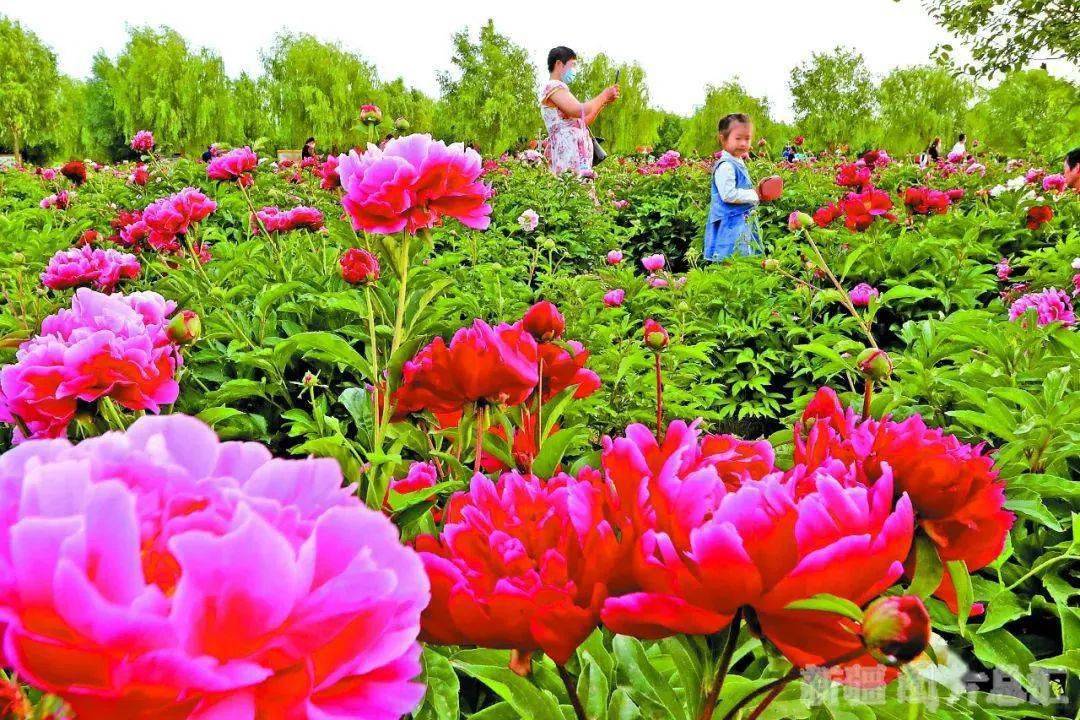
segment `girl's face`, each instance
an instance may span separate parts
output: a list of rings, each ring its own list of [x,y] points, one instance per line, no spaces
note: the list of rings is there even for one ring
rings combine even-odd
[[[748,156],[753,140],[753,125],[749,123],[737,123],[730,127],[727,135],[721,137],[723,149],[730,153],[733,156],[742,158]]]
[[[1068,187],[1080,190],[1080,163],[1078,163],[1074,166],[1070,167],[1067,160],[1063,164],[1063,171]]]

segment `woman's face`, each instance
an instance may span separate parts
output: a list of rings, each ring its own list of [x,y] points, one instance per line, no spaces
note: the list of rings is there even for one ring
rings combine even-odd
[[[1067,185],[1072,188],[1080,189],[1080,162],[1070,168],[1067,159],[1063,164],[1063,173],[1065,177]]]
[[[564,63],[560,77],[565,79],[568,73],[569,73],[572,78],[577,71],[577,62],[576,58],[572,58]]]

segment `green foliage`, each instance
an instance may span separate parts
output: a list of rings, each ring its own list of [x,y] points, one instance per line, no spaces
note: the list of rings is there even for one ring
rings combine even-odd
[[[1002,152],[1024,155],[1039,154],[1051,157],[1059,157],[1077,145],[1075,128],[1080,126],[1080,85],[1052,76],[1044,70],[1036,69],[1011,73],[998,85],[990,90],[969,114],[970,131],[978,137],[984,138],[989,146]]]
[[[578,59],[582,69],[569,88],[579,100],[584,101],[595,96],[615,81],[616,71],[619,71],[620,99],[602,110],[591,128],[592,134],[605,140],[604,146],[610,152],[621,154],[631,154],[638,146],[651,146],[656,143],[661,114],[649,106],[649,95],[644,70],[636,63],[615,64],[611,59],[601,53],[587,60]]]
[[[17,22],[0,15],[0,118],[0,141],[9,145],[18,159],[25,144],[43,141],[52,124],[56,108],[55,87],[59,78],[55,56],[34,33],[25,29]]]
[[[970,46],[972,61],[965,67],[970,74],[985,75],[1018,70],[1033,61],[1055,58],[1080,63],[1080,6],[1071,0],[924,0],[924,5],[930,13],[945,29],[958,36]],[[938,50],[945,57],[951,55],[953,48],[947,44]]]
[[[812,53],[811,58],[793,69],[789,85],[798,129],[806,135],[812,146],[821,145],[832,147],[844,143],[857,147],[866,141],[867,125],[875,109],[874,86],[862,55],[854,50],[838,47],[829,52]]]
[[[946,139],[955,136],[964,130],[964,120],[974,94],[974,88],[971,82],[955,76],[947,67],[938,64],[894,69],[882,79],[877,92],[879,136],[875,143],[894,152],[920,152],[936,135]]]
[[[768,100],[750,95],[738,81],[732,80],[717,86],[708,85],[704,102],[685,123],[683,133],[678,145],[679,150],[685,154],[710,156],[718,149],[717,128],[719,120],[727,114],[740,112],[748,114],[754,122],[756,137],[764,137],[772,144],[783,141],[782,131],[771,118]]]
[[[538,135],[541,129],[535,72],[527,51],[496,30],[493,20],[489,20],[480,30],[477,42],[473,41],[467,28],[453,35],[454,53],[451,60],[456,70],[440,73],[439,78],[442,94],[436,125],[438,136],[476,144],[488,154],[498,154],[519,144],[524,140]]]

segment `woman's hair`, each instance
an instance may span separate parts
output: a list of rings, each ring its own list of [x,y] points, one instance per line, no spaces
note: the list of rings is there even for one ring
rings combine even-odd
[[[563,62],[564,64],[577,57],[576,53],[570,48],[563,46],[558,46],[551,49],[548,54],[547,65],[550,72],[554,70],[555,66],[558,62]]]
[[[966,134],[961,132],[958,136],[958,141],[962,142],[966,140]]]
[[[731,131],[734,125],[739,124],[751,124],[752,122],[749,116],[744,113],[732,113],[721,118],[718,124],[718,132],[722,137],[726,137]]]
[[[1069,168],[1074,168],[1080,165],[1080,146],[1068,152],[1064,160]]]
[[[313,137],[308,137],[304,144],[306,145],[310,143],[314,143],[315,142],[315,138]]]
[[[936,146],[940,144],[941,140],[940,136],[935,136],[931,143],[931,146]]]

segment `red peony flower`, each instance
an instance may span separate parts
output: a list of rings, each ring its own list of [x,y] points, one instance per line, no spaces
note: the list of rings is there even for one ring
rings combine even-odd
[[[931,624],[927,610],[920,597],[907,595],[878,598],[866,608],[862,625],[862,636],[864,644],[874,657],[889,664],[910,662],[924,652],[930,642]]]
[[[548,301],[542,301],[532,305],[522,318],[522,326],[538,342],[549,342],[562,336],[565,329],[565,320],[555,305]]]
[[[910,495],[920,529],[935,545],[942,561],[965,560],[969,571],[976,571],[993,561],[1001,552],[1015,516],[1004,508],[1004,486],[990,456],[984,454],[982,445],[968,445],[936,428],[929,428],[917,414],[901,422],[868,419],[858,420],[852,409],[844,409],[834,391],[822,387],[804,413],[803,422],[796,426],[794,461],[813,469],[833,460],[854,465],[860,482],[871,483],[891,469],[897,492]],[[956,594],[947,573],[936,593],[955,610]]]
[[[813,215],[813,221],[819,227],[827,227],[838,218],[843,216],[843,211],[837,203],[829,203],[818,209]]]
[[[542,378],[543,394],[542,401],[546,401],[571,385],[577,385],[574,398],[582,399],[592,395],[600,386],[601,380],[595,372],[585,367],[589,353],[580,342],[568,341],[565,348],[553,343],[539,343],[538,348],[538,356],[542,363]]]
[[[613,508],[609,492],[595,471],[586,470],[576,479],[563,474],[546,481],[514,472],[503,475],[497,482],[476,474],[468,491],[451,497],[445,515],[445,524],[439,537],[420,536],[415,543],[432,585],[432,600],[421,618],[421,639],[431,643],[546,652],[556,664],[564,665],[598,624],[611,573],[624,553],[620,520]]]
[[[519,326],[503,325],[493,328],[477,318],[472,326],[459,329],[448,344],[439,336],[402,367],[402,385],[395,393],[396,409],[395,418],[426,410],[435,413],[457,412],[474,403],[518,405],[528,398],[537,384],[537,343]]]
[[[860,193],[851,193],[839,203],[845,217],[845,225],[849,230],[862,231],[868,228],[878,216],[891,220],[896,218],[889,212],[893,206],[892,200],[887,192],[874,188],[870,188]]]
[[[1043,204],[1038,206],[1034,206],[1028,209],[1026,217],[1026,227],[1030,230],[1038,230],[1043,225],[1053,219],[1054,215],[1054,210],[1049,206]]]
[[[666,348],[670,341],[669,334],[663,326],[652,318],[647,318],[643,325],[643,338],[646,345],[656,353]]]
[[[380,266],[377,257],[365,249],[357,248],[349,248],[341,257],[339,261],[342,276],[345,281],[353,285],[374,283],[380,278]]]
[[[60,172],[77,186],[81,185],[86,182],[87,176],[86,165],[80,161],[74,160],[64,164],[60,169]]]
[[[951,204],[950,194],[924,187],[912,187],[905,190],[904,201],[910,212],[916,214],[944,214]]]
[[[870,183],[872,174],[872,168],[864,164],[849,163],[845,163],[839,166],[836,177],[836,184],[843,187],[862,188]]]

